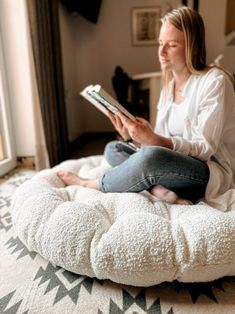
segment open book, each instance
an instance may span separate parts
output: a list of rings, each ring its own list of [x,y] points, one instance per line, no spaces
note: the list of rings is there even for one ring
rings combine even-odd
[[[110,112],[114,114],[115,114],[119,111],[125,115],[129,118],[135,121],[135,117],[129,112],[116,100],[99,85],[98,84],[96,85],[90,85],[80,92],[81,95],[106,115]]]

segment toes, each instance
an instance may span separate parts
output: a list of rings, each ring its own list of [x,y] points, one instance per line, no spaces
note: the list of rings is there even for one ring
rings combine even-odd
[[[57,176],[61,177],[65,177],[69,175],[70,173],[67,171],[65,171],[61,170],[57,172]]]
[[[184,205],[193,205],[193,204],[190,200],[178,198],[175,203],[177,204]]]
[[[57,174],[57,176],[62,177],[66,177],[64,176],[68,175],[68,172],[64,171],[58,171]]]

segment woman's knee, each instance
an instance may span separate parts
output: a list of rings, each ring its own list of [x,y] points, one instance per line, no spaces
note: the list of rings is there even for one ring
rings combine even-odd
[[[172,151],[168,149],[163,147],[153,146],[147,146],[140,149],[140,157],[142,161],[142,163],[144,163],[147,165],[145,166],[155,165],[155,167],[158,166],[164,165],[169,158],[169,157]]]
[[[116,145],[117,141],[110,141],[112,142],[108,142],[105,147],[104,152],[104,157],[108,163],[112,165],[112,161],[115,159],[115,155],[117,151],[116,149]]]
[[[131,154],[125,151],[124,151],[120,141],[110,141],[105,147],[104,152],[104,156],[107,162],[113,167],[114,167],[121,164],[123,162],[129,158],[130,155]]]
[[[118,141],[110,141],[112,142],[108,142],[105,146],[104,150],[104,154],[105,156],[109,156],[110,154],[112,155],[116,150],[116,142]]]

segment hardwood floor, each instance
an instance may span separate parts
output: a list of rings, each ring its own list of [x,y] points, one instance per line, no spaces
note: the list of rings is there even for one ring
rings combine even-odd
[[[83,135],[76,141],[70,144],[69,155],[69,159],[74,159],[95,155],[102,155],[106,144],[110,141],[117,139],[117,133],[115,132],[111,132],[109,133],[86,133]]]

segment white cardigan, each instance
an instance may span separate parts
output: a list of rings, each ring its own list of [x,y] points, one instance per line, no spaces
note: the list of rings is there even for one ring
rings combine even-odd
[[[205,200],[208,204],[218,209],[225,211],[235,209],[235,95],[233,85],[227,76],[223,71],[216,68],[212,68],[206,73],[199,75],[192,74],[185,85],[182,95],[188,100],[188,111],[184,123],[183,137],[176,136],[172,138],[174,150],[197,158],[207,162],[210,172],[210,176],[206,191]],[[162,91],[158,105],[158,110],[155,131],[165,136],[170,136],[167,123],[170,107],[173,101],[173,87],[174,83],[172,80],[169,85],[169,93],[164,97]]]

